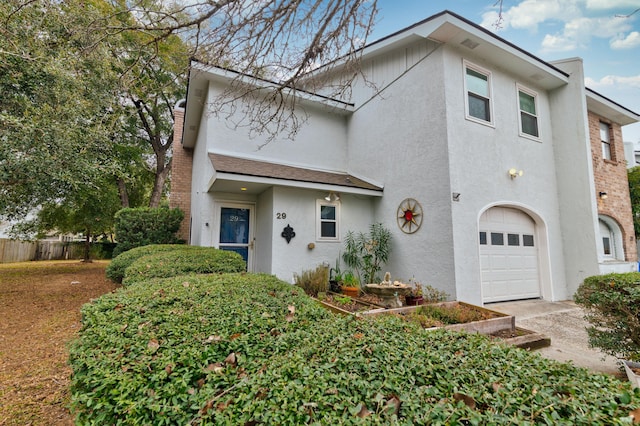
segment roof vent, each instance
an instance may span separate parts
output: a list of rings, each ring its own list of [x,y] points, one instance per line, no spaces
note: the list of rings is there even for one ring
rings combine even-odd
[[[462,45],[472,50],[476,48],[479,44],[479,43],[473,41],[468,38],[461,42],[461,46]]]

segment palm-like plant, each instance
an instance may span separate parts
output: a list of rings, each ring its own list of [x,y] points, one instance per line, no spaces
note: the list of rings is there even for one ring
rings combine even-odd
[[[344,263],[354,270],[362,283],[371,283],[380,281],[377,275],[383,265],[388,261],[391,247],[391,232],[380,223],[375,223],[370,226],[368,234],[349,231],[345,238],[345,250],[342,256]]]

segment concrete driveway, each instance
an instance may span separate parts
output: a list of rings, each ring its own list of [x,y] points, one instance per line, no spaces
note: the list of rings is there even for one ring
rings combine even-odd
[[[583,318],[584,314],[583,310],[572,301],[552,302],[540,300],[523,300],[525,301],[504,302],[494,303],[485,305],[487,308],[515,316],[516,320],[516,326],[537,332],[548,336],[551,340],[551,346],[534,351],[545,357],[564,362],[571,362],[578,367],[584,367],[593,371],[614,375],[622,379],[626,378],[625,373],[619,369],[616,358],[606,355],[595,349],[590,348],[588,344],[588,338],[585,328],[588,324]]]

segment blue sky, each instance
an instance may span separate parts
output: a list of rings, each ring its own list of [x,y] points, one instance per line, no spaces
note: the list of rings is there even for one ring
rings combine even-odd
[[[640,114],[640,11],[627,18],[618,15],[629,15],[640,7],[640,0],[503,0],[503,23],[497,31],[494,25],[497,21],[499,9],[494,0],[378,0],[378,14],[376,24],[369,40],[374,41],[446,9],[456,13],[496,33],[500,36],[544,60],[549,61],[564,58],[581,57],[583,61],[587,87]],[[623,127],[624,140],[636,142],[636,149],[640,149],[640,123]]]

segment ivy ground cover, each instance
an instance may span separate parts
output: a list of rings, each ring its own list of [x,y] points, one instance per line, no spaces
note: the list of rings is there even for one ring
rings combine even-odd
[[[634,391],[626,382],[546,359],[526,351],[490,342],[486,337],[445,331],[427,331],[394,317],[366,319],[331,314],[297,288],[270,276],[246,274],[191,276],[137,283],[83,307],[83,329],[71,348],[72,384],[72,407],[80,424],[334,424],[585,424],[633,424],[633,413],[640,415],[640,391]]]

